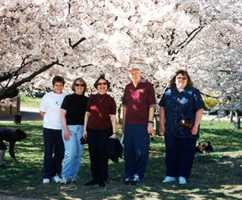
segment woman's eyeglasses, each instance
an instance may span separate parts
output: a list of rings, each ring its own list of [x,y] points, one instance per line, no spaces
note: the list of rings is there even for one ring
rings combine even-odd
[[[84,87],[86,85],[82,83],[76,83],[73,85],[77,86],[81,86]]]

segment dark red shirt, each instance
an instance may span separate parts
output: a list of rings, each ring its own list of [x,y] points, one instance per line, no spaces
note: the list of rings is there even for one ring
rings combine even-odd
[[[107,129],[112,127],[112,126],[109,114],[110,115],[111,114],[115,115],[116,113],[116,105],[115,101],[110,95],[106,94],[102,95],[98,94],[94,95],[91,95],[88,102],[87,108],[87,112],[91,112],[90,113],[87,124],[87,128],[94,129]]]
[[[125,123],[132,124],[147,124],[148,120],[149,109],[150,105],[155,105],[156,103],[155,94],[154,89],[151,83],[146,80],[142,79],[138,84],[136,88],[132,82],[125,87],[125,89],[123,99],[123,104],[126,108],[126,114]]]

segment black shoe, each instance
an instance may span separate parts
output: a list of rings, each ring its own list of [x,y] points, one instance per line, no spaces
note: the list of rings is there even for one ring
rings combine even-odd
[[[98,184],[99,183],[95,180],[92,180],[84,184],[85,186],[89,186]]]
[[[102,181],[98,183],[99,187],[105,187],[105,185],[104,181]]]
[[[131,183],[131,182],[130,178],[125,178],[124,181],[125,186],[126,185],[130,185]]]
[[[105,178],[102,180],[106,183],[110,183],[110,179],[109,178]]]
[[[131,180],[129,184],[132,185],[136,185],[140,182],[133,180]]]

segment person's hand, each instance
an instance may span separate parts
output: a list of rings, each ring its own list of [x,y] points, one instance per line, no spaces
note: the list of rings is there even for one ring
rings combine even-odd
[[[197,135],[198,131],[198,126],[194,125],[191,130],[192,135]]]
[[[87,133],[85,129],[83,133],[83,138],[86,139],[87,139]]]
[[[125,123],[123,122],[121,127],[122,129],[123,134],[125,130]]]
[[[153,127],[153,124],[152,123],[148,123],[147,130],[148,134],[153,136],[154,134],[155,136],[155,131]]]
[[[113,133],[109,138],[115,139],[117,137],[115,133]]]
[[[64,140],[69,140],[70,139],[71,133],[70,134],[69,130],[64,130]]]
[[[160,134],[159,132],[160,136],[164,136],[165,129],[164,125],[160,125]]]

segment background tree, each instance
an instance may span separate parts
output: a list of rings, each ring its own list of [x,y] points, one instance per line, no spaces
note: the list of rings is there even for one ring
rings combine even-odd
[[[107,78],[111,80],[115,96],[119,101],[124,86],[128,81],[126,66],[133,65],[143,66],[144,76],[152,81],[155,86],[157,94],[161,94],[163,90],[174,71],[180,68],[184,68],[188,70],[196,84],[203,92],[220,98],[230,96],[235,102],[241,98],[241,74],[242,70],[241,57],[242,27],[241,0],[209,0],[205,1],[181,0],[141,0],[136,2],[132,0],[123,1],[115,0],[86,1],[72,0],[1,0],[0,5],[0,59],[1,81],[0,97],[6,97],[7,92],[11,86],[15,88],[34,78],[30,83],[23,86],[32,90],[36,88],[45,89],[50,87],[50,78],[55,74],[64,75],[67,80],[72,81],[75,76],[83,76],[90,86],[100,73],[105,73]],[[41,72],[38,78],[34,77]]]

